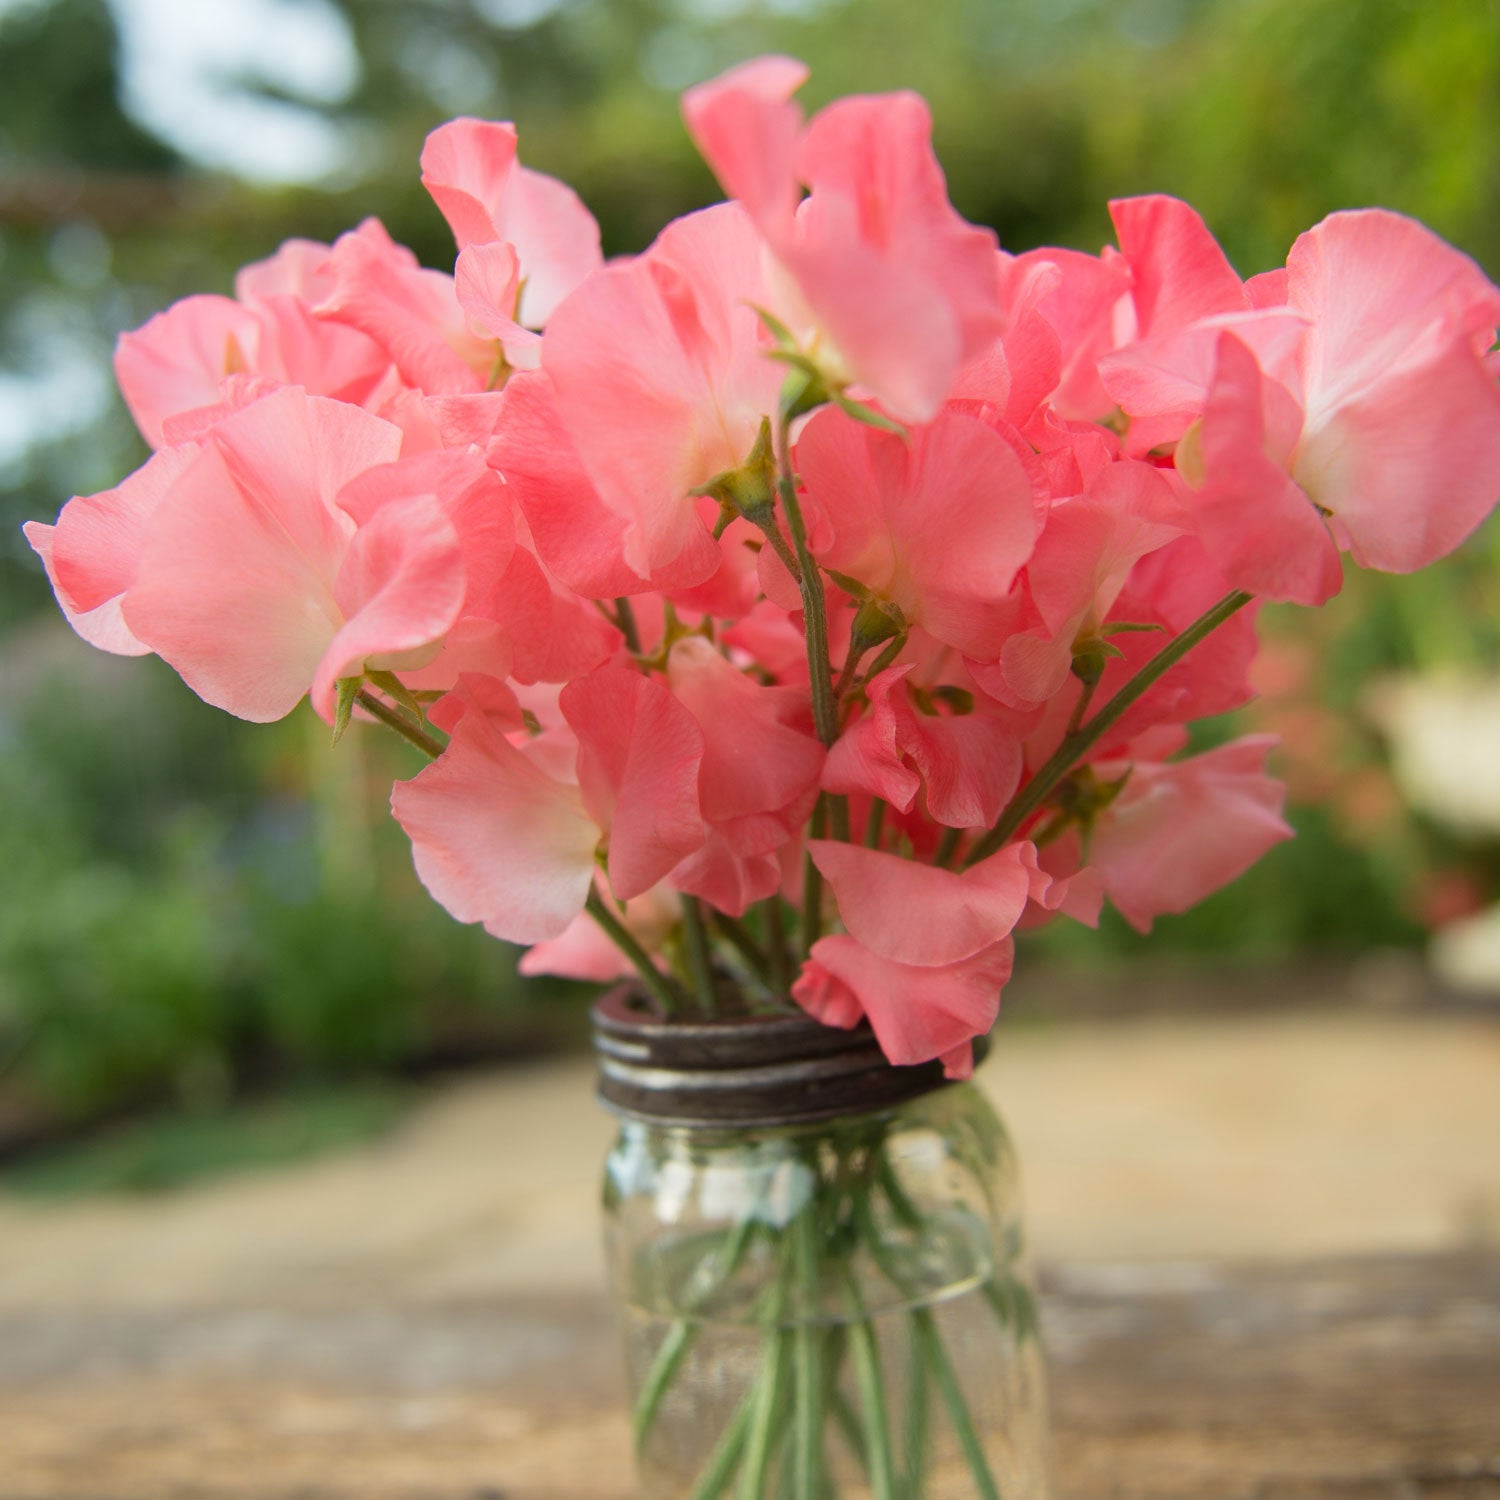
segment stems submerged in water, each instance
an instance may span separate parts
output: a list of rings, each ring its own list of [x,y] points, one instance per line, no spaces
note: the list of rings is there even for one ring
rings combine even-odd
[[[635,1417],[637,1451],[652,1476],[682,1438],[655,1440],[664,1404],[681,1380],[703,1381],[716,1356],[708,1338],[743,1338],[722,1369],[748,1384],[683,1496],[697,1500],[836,1500],[856,1492],[877,1500],[947,1500],[956,1495],[998,1500],[1001,1493],[976,1413],[964,1373],[972,1338],[999,1342],[1008,1361],[1020,1347],[1020,1318],[939,1320],[932,1297],[951,1294],[924,1281],[931,1265],[947,1265],[976,1230],[955,1228],[941,1202],[935,1209],[909,1190],[890,1151],[888,1118],[837,1123],[788,1141],[785,1156],[750,1143],[747,1169],[758,1184],[737,1223],[723,1235],[696,1242],[686,1262],[682,1311],[661,1337],[642,1379]],[[709,1378],[704,1395],[715,1404],[727,1393]],[[969,1283],[976,1301],[992,1289],[988,1280]],[[795,1210],[783,1220],[777,1210],[789,1191]],[[999,1250],[977,1272],[952,1274],[990,1276]],[[986,1388],[984,1411],[993,1421],[994,1393]]]

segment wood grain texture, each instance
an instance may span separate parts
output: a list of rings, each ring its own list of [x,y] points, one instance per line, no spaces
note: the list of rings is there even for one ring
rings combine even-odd
[[[601,1301],[561,1296],[423,1303],[15,1313],[0,1317],[0,1500],[631,1500],[614,1335]],[[1044,1318],[1052,1365],[1059,1497],[1080,1500],[1500,1500],[1500,1256],[1486,1253],[1269,1264],[1118,1263],[1057,1265],[1045,1279]]]

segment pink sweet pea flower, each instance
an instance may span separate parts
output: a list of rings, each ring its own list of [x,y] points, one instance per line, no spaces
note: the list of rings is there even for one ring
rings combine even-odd
[[[541,329],[562,300],[603,263],[597,223],[573,190],[557,179],[522,166],[517,159],[517,134],[513,124],[459,117],[429,133],[421,155],[422,181],[451,227],[462,257],[473,247],[502,243],[513,247],[519,270],[519,288],[506,311],[526,328]]]
[[[1233,585],[1270,599],[1320,605],[1339,591],[1343,579],[1337,546],[1327,522],[1290,473],[1304,414],[1286,387],[1264,375],[1252,351],[1231,331],[1217,335],[1217,365],[1198,428],[1179,445],[1177,467],[1189,491],[1189,513],[1200,541]]]
[[[898,421],[923,422],[933,419],[963,365],[993,343],[1002,330],[992,233],[964,222],[948,200],[944,178],[930,147],[931,121],[925,101],[911,93],[841,98],[806,123],[790,96],[805,82],[807,68],[790,58],[771,56],[750,61],[686,92],[682,108],[689,132],[729,195],[743,204],[784,275],[785,287],[772,305],[835,388],[852,381],[874,395]],[[812,191],[799,205],[802,183]]]
[[[1383,209],[1334,214],[1298,239],[1288,258],[1288,306],[1312,323],[1301,358],[1300,391],[1305,417],[1290,472],[1312,502],[1330,515],[1334,534],[1360,565],[1396,573],[1414,571],[1451,552],[1493,508],[1500,486],[1500,387],[1486,361],[1500,323],[1500,292],[1474,262],[1413,220]]]
[[[690,636],[673,644],[667,661],[671,691],[696,720],[705,740],[698,794],[709,835],[704,847],[672,872],[672,884],[734,915],[778,889],[782,879],[781,851],[797,838],[814,802],[826,752],[812,731],[810,702],[802,689],[762,686],[743,673],[701,636]]]
[[[1033,893],[1044,894],[1053,880],[1039,869],[1030,843],[1013,844],[961,874],[834,841],[812,840],[808,851],[832,887],[847,933],[819,939],[792,990],[794,1000],[827,1024],[850,1027],[867,1017],[888,1060],[901,1066],[941,1058],[950,1077],[964,1077],[972,1070],[971,1040],[992,1027],[1013,961],[1011,934]]]
[[[161,501],[194,458],[195,445],[160,450],[112,490],[74,498],[65,505],[54,527],[32,522],[24,528],[27,540],[41,557],[65,617],[82,638],[104,650],[123,655],[147,655],[151,648],[138,640],[125,623],[122,611],[123,597],[134,581],[153,517]]]
[[[462,714],[442,755],[413,779],[395,784],[391,800],[392,813],[411,839],[417,874],[429,893],[460,922],[480,922],[490,934],[512,942],[531,943],[560,937],[582,912],[593,880],[600,828],[585,810],[578,786],[553,777],[521,745],[519,749],[484,712],[468,710]]]
[[[505,729],[505,716],[487,713],[468,682],[441,705],[443,722],[453,725],[451,742],[436,761],[393,793],[392,810],[412,840],[418,874],[434,897],[461,921],[479,921],[496,936],[525,943],[560,937],[582,912],[600,853],[604,850],[614,899],[630,900],[653,888],[673,866],[704,841],[704,828],[698,813],[698,779],[704,741],[696,725],[663,684],[632,669],[607,664],[564,688],[557,702],[565,722],[534,739]]]
[[[923,791],[928,815],[943,826],[972,829],[994,823],[1018,785],[1022,767],[1021,744],[1010,718],[1000,715],[979,695],[967,712],[946,712],[942,698],[929,696],[925,704],[914,700],[906,679],[915,666],[909,663],[887,669],[865,684],[869,707],[830,748],[822,786],[832,793],[877,795],[900,812],[910,812]]]
[[[994,659],[1004,644],[1009,615],[1004,596],[1031,554],[1038,530],[1033,483],[1009,442],[990,425],[964,412],[949,410],[905,439],[867,426],[830,407],[813,415],[797,443],[796,462],[811,501],[828,524],[829,539],[813,548],[822,566],[855,581],[871,595],[898,607],[907,622],[974,659]]]
[[[1014,967],[1014,942],[1007,937],[962,960],[938,966],[907,965],[887,959],[846,934],[820,938],[792,988],[792,996],[803,1009],[825,1024],[850,1029],[867,1018],[888,1061],[901,1066],[941,1059],[947,1077],[960,1080],[973,1072],[972,1041],[990,1030],[998,1016],[1000,994]]]
[[[399,665],[408,653],[434,654],[463,604],[466,574],[457,534],[435,496],[406,492],[392,498],[360,526],[336,501],[346,482],[395,457],[400,436],[394,428],[355,408],[287,387],[224,420],[181,466],[133,535],[143,518],[120,511],[124,558],[121,615],[134,636],[169,662],[201,697],[243,718],[262,722],[284,716],[311,689],[320,712],[329,714],[335,679],[375,666]],[[107,558],[93,570],[100,589],[111,587]],[[107,530],[96,526],[85,540],[109,544]],[[81,561],[69,550],[69,568]]]
[[[329,246],[293,239],[269,259],[246,267],[236,276],[236,299],[204,294],[185,298],[119,339],[113,363],[122,394],[144,438],[155,449],[184,439],[168,430],[175,419],[202,412],[198,427],[210,425],[228,379],[257,377],[263,390],[282,384],[300,385],[310,392],[362,405],[375,391],[391,367],[388,354],[359,330],[316,319],[312,309],[333,291]]]
[[[945,965],[967,958],[1008,936],[1024,910],[1034,878],[1023,854],[1026,845],[1013,844],[964,871],[955,872],[851,844],[817,839],[808,842],[808,851],[833,890],[845,929],[870,949],[894,961],[921,966]]]
[[[253,369],[260,352],[261,324],[252,311],[226,296],[198,295],[180,300],[136,330],[120,335],[114,357],[115,374],[123,397],[144,439],[155,449],[164,445],[163,423],[168,417],[217,403],[224,377]]]
[[[1129,772],[1123,790],[1095,821],[1088,845],[1088,866],[1098,873],[1110,900],[1137,931],[1147,932],[1158,915],[1183,912],[1235,879],[1277,843],[1293,835],[1282,817],[1285,786],[1264,774],[1264,759],[1275,742],[1273,736],[1248,736],[1199,755],[1165,763],[1100,762],[1095,771],[1107,781]]]
[[[334,243],[328,263],[333,287],[315,309],[318,316],[359,330],[384,350],[404,381],[431,396],[488,390],[502,372],[499,347],[493,338],[474,334],[457,296],[453,277],[420,266],[411,251],[393,241],[378,220],[369,219]]]
[[[761,284],[757,238],[741,209],[722,204],[679,219],[641,257],[612,264],[588,279],[555,311],[545,338],[542,366],[552,380],[557,410],[601,502],[625,520],[624,561],[637,574],[683,586],[705,581],[721,563],[708,523],[717,507],[690,494],[717,475],[746,463],[765,417],[775,412],[783,371],[762,355],[763,335],[751,304],[759,300]]]
[[[993,665],[975,664],[975,677],[988,692],[1014,708],[1025,709],[1045,702],[1067,686],[1076,650],[1089,640],[1107,639],[1101,634],[1130,573],[1139,560],[1181,534],[1180,504],[1167,480],[1153,466],[1122,460],[1099,471],[1082,496],[1053,506],[1026,569],[1021,605]]]
[[[1123,350],[1105,362],[1106,380],[1128,410],[1144,411],[1169,435],[1197,415],[1178,446],[1177,459],[1200,537],[1236,586],[1274,598],[1320,605],[1341,586],[1337,551],[1348,550],[1360,565],[1402,573],[1425,565],[1455,548],[1492,508],[1497,490],[1490,476],[1500,461],[1500,389],[1486,361],[1500,320],[1500,294],[1473,262],[1410,219],[1382,210],[1335,214],[1297,240],[1284,273],[1255,279],[1255,310],[1236,317],[1205,319],[1152,344]]]
[[[579,740],[578,777],[583,803],[599,827],[608,831],[608,868],[612,893],[625,902],[648,891],[705,842],[704,817],[700,810],[700,769],[707,763],[705,737],[696,719],[663,684],[632,668],[607,664],[563,688],[558,704]]]
[[[628,520],[600,499],[559,412],[550,374],[539,370],[518,372],[507,382],[502,395],[505,410],[488,449],[489,460],[506,478],[526,518],[539,557],[556,576],[583,597],[610,598],[641,593],[652,586],[624,560]]]
[[[589,914],[577,916],[559,937],[533,944],[520,958],[517,971],[526,976],[550,975],[600,983],[637,976],[632,962]],[[652,956],[657,968],[668,973],[671,967],[662,950],[670,933],[682,921],[682,898],[667,885],[659,885],[623,906],[612,898],[603,879],[596,878],[595,887],[602,901]]]

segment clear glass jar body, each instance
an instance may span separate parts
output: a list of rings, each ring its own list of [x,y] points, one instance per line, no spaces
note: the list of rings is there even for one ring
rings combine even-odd
[[[1049,1493],[1045,1381],[1013,1150],[997,1115],[971,1083],[947,1087],[884,1110],[812,1124],[763,1129],[650,1124],[626,1118],[607,1164],[604,1188],[609,1265],[623,1328],[631,1391],[641,1500],[854,1500],[988,1500],[1044,1500]]]

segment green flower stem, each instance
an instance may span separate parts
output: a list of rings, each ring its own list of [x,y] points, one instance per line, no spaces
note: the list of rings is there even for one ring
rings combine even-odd
[[[769,990],[777,991],[772,977],[770,961],[742,921],[712,909],[710,913],[714,926],[734,948],[756,979]]]
[[[616,622],[624,638],[627,649],[634,655],[639,655],[642,649],[640,636],[632,604],[628,597],[618,597],[615,602],[616,606]]]
[[[708,1256],[701,1262],[694,1277],[700,1277],[685,1300],[681,1316],[675,1321],[656,1353],[636,1404],[633,1421],[634,1440],[637,1453],[643,1450],[653,1428],[663,1399],[697,1336],[700,1325],[691,1318],[737,1271],[760,1223],[753,1210],[739,1220],[721,1245],[721,1252],[711,1264]]]
[[[778,1318],[767,1319],[764,1357],[757,1380],[737,1492],[738,1500],[762,1500],[777,1431],[777,1412],[782,1403],[787,1373],[787,1348],[791,1334],[776,1326]]]
[[[604,902],[596,889],[591,888],[584,907],[597,923],[630,960],[643,984],[657,1001],[664,1015],[670,1017],[678,1015],[683,1007],[683,997],[675,982],[659,970],[636,938]]]
[[[872,798],[867,816],[863,839],[864,848],[878,849],[882,833],[885,814],[887,805],[882,798]]]
[[[717,998],[703,907],[696,897],[683,893],[680,898],[682,907],[684,942],[692,986],[700,1007],[705,1014],[712,1015],[717,1012]]]
[[[934,1378],[947,1409],[975,1483],[977,1500],[999,1500],[999,1494],[959,1383],[949,1360],[930,1309],[914,1305],[910,1311],[914,1348]],[[867,1193],[854,1199],[854,1212],[863,1237],[883,1275],[906,1300],[915,1301],[914,1292],[892,1263],[876,1224]],[[907,1215],[921,1215],[902,1189],[886,1154],[881,1150],[876,1171],[897,1217],[907,1221]]]
[[[931,1311],[923,1306],[912,1310],[911,1317],[917,1342],[934,1377],[957,1434],[975,1484],[977,1500],[1000,1500],[999,1490],[992,1475],[956,1376],[948,1357]]]
[[[795,1375],[792,1481],[793,1500],[820,1500],[823,1466],[824,1409],[823,1332],[815,1323],[821,1288],[819,1247],[818,1199],[815,1194],[792,1225],[792,1247],[799,1292],[798,1319],[793,1335]]]
[[[810,855],[804,855],[803,872],[803,902],[801,924],[803,954],[809,953],[821,934],[823,877]],[[824,837],[827,824],[827,797],[821,793],[814,807],[809,828],[809,837],[815,839]]]
[[[897,1500],[892,1461],[890,1424],[881,1369],[877,1335],[868,1315],[853,1271],[846,1267],[844,1273],[848,1300],[854,1319],[848,1327],[856,1378],[867,1434],[866,1448],[872,1500]]]
[[[914,1340],[910,1353],[905,1420],[903,1429],[904,1441],[903,1489],[904,1500],[923,1500],[929,1426],[929,1383],[925,1351]]]
[[[852,1452],[867,1476],[869,1459],[868,1440],[862,1425],[848,1398],[841,1390],[835,1389],[830,1396],[829,1401],[835,1422]]]
[[[436,759],[443,751],[444,745],[398,709],[392,707],[365,689],[360,689],[356,695],[355,701],[373,717],[389,727],[419,749],[431,759]]]
[[[758,1387],[753,1387],[740,1404],[733,1418],[722,1434],[721,1438],[692,1491],[691,1500],[720,1500],[734,1474],[745,1446],[755,1406]]]
[[[791,983],[790,951],[780,895],[772,895],[764,905],[766,946],[768,954],[769,986],[775,996],[782,999],[788,994]]]
[[[964,837],[964,830],[950,827],[945,829],[939,843],[934,862],[940,867],[947,868],[952,862]]]
[[[973,846],[964,862],[966,868],[984,859],[1005,845],[1088,751],[1172,666],[1222,623],[1254,599],[1252,594],[1237,590],[1227,595],[1176,637],[1110,698],[1088,723],[1066,735],[1056,751],[1021,790],[992,829]]]
[[[786,516],[794,550],[799,565],[814,721],[819,740],[830,747],[838,737],[839,728],[829,655],[825,593],[821,573],[810,552],[790,456],[789,419],[782,415],[777,424],[776,448],[778,475],[778,491]]]

